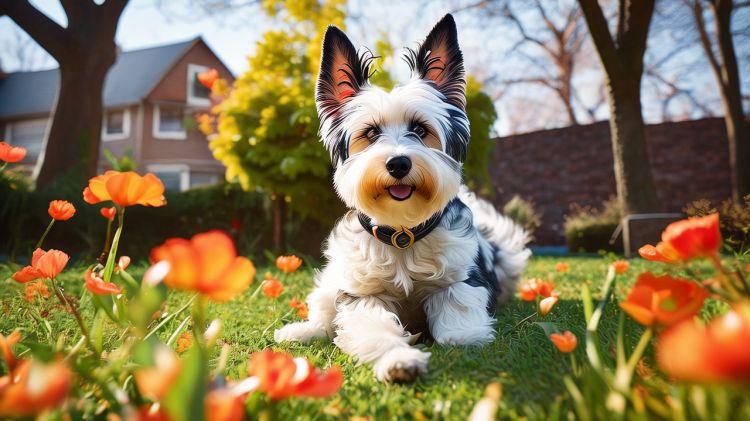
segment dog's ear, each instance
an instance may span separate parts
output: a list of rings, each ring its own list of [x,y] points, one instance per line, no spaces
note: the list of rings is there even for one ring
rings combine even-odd
[[[465,88],[466,84],[463,57],[458,44],[456,24],[451,14],[447,14],[434,27],[416,51],[409,49],[407,53],[406,60],[412,70],[412,73],[425,80],[432,81],[440,92],[445,96],[447,102],[461,109],[465,109]]]
[[[356,50],[346,35],[338,28],[332,25],[327,28],[323,41],[320,70],[316,86],[316,103],[320,117],[335,116],[342,105],[352,98],[367,82],[371,61],[371,56],[359,56]]]

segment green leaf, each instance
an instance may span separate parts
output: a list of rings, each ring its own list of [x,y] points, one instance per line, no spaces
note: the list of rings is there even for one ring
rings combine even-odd
[[[98,310],[96,314],[93,323],[92,327],[90,331],[91,340],[97,353],[101,355],[103,348],[103,327],[105,314],[102,310]]]
[[[204,351],[199,346],[195,345],[189,351],[187,356],[182,362],[182,368],[172,387],[167,394],[162,403],[169,414],[171,419],[183,421],[200,421],[204,419],[204,398],[207,388],[207,378],[208,374],[207,365],[208,361]]]
[[[547,322],[534,322],[534,324],[540,327],[544,330],[546,336],[548,336],[553,333],[559,333],[560,331],[556,324],[555,323]]]

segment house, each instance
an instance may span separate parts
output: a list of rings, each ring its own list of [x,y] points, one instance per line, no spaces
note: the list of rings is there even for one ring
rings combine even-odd
[[[206,137],[197,128],[194,115],[209,111],[211,104],[208,90],[197,81],[197,74],[216,67],[221,77],[231,83],[234,79],[230,71],[200,37],[185,42],[119,53],[117,60],[108,73],[103,94],[104,110],[101,139],[100,170],[108,168],[103,152],[108,149],[115,157],[127,155],[133,159],[140,172],[153,172],[162,179],[167,189],[184,191],[193,187],[215,183],[223,177],[224,167],[212,157]],[[34,166],[42,150],[59,82],[58,69],[43,71],[0,74],[0,133],[8,143],[25,147],[28,152],[23,164]]]

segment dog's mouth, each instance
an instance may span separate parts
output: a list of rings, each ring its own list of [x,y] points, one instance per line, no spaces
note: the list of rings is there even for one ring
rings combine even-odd
[[[401,201],[406,200],[410,198],[415,188],[413,186],[405,185],[394,185],[387,188],[389,194],[394,200]]]

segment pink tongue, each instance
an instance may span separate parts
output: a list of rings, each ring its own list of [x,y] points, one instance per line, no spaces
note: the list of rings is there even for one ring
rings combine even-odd
[[[397,185],[389,187],[389,193],[393,196],[399,199],[403,199],[408,197],[412,191],[412,187],[405,185]]]

